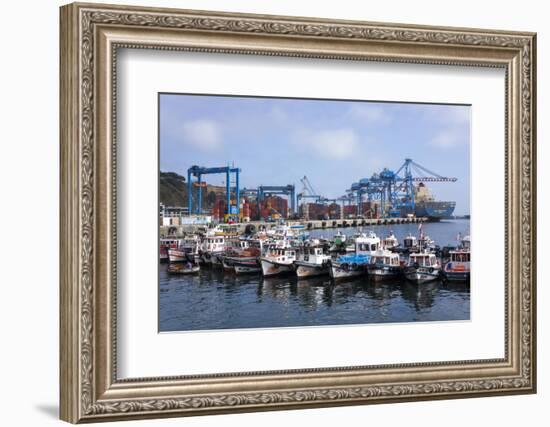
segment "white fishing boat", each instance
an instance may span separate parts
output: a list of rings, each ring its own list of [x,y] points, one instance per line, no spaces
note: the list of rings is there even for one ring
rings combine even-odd
[[[159,259],[161,262],[165,262],[169,260],[168,249],[175,249],[179,247],[182,243],[184,239],[178,238],[161,238],[159,244]]]
[[[299,278],[309,277],[329,274],[331,257],[326,250],[326,245],[322,244],[319,240],[306,241],[298,255],[298,259],[294,262],[296,274]]]
[[[296,259],[296,254],[297,248],[291,245],[287,239],[278,241],[269,247],[266,254],[260,258],[262,272],[264,276],[271,276],[286,273],[294,272],[294,262]]]
[[[218,255],[222,256],[224,251],[225,245],[225,236],[221,234],[210,234],[205,237],[202,248],[201,257],[201,261],[206,264],[210,264],[214,266],[221,266],[221,259]]]
[[[381,249],[372,254],[368,267],[368,273],[376,280],[397,277],[402,273],[402,269],[400,261],[399,254],[392,252],[387,249]]]
[[[175,248],[168,248],[168,258],[171,263],[176,262],[182,262],[186,261],[195,262],[195,255],[199,253],[200,247],[200,241],[198,236],[194,235],[190,235],[185,237],[181,242],[179,246]]]
[[[404,273],[407,280],[416,283],[423,283],[435,280],[439,278],[441,274],[441,266],[439,261],[434,253],[424,251],[410,254],[408,263],[404,270]]]
[[[366,234],[362,233],[355,238],[355,253],[339,256],[336,261],[331,262],[330,274],[333,279],[340,279],[358,276],[367,274],[370,258],[374,253],[380,249],[381,243],[380,238],[372,231]]]
[[[462,237],[460,233],[457,238],[460,243],[456,250],[449,251],[449,260],[444,267],[443,272],[447,280],[452,281],[467,281],[470,279],[471,245],[470,236],[468,235]]]

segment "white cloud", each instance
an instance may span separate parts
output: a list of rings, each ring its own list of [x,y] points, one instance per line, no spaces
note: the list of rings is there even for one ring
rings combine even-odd
[[[423,118],[431,124],[435,122],[440,125],[457,126],[469,126],[470,122],[470,107],[462,105],[436,105],[424,110]]]
[[[430,145],[440,148],[446,149],[460,145],[469,143],[468,134],[467,134],[459,129],[447,129],[439,132],[434,136],[430,142]]]
[[[352,129],[343,128],[342,129],[315,131],[302,131],[297,133],[294,139],[295,143],[306,149],[309,154],[325,158],[337,160],[343,160],[351,158],[358,149],[359,145],[357,136]]]
[[[362,104],[353,104],[350,108],[349,113],[350,117],[357,120],[362,121],[368,124],[375,124],[386,125],[392,122],[392,118],[390,114],[385,110],[379,106]]]
[[[218,124],[214,121],[206,119],[200,119],[198,120],[185,122],[182,127],[182,131],[183,143],[206,151],[214,151],[220,149],[222,146],[222,141],[221,132]]]

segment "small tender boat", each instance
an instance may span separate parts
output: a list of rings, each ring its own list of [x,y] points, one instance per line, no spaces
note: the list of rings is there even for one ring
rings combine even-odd
[[[263,276],[269,276],[293,272],[294,270],[294,262],[296,259],[296,248],[292,246],[288,240],[284,239],[285,240],[278,240],[274,245],[270,246],[265,256],[260,258]]]
[[[169,274],[195,274],[199,273],[200,269],[200,265],[190,264],[170,264],[167,270]]]
[[[368,267],[368,272],[375,280],[395,277],[401,274],[402,270],[399,255],[386,249],[381,249],[372,254]]]
[[[331,262],[330,276],[334,279],[340,279],[358,276],[367,274],[368,270],[368,264],[373,253],[380,249],[380,238],[373,232],[369,232],[371,233],[358,235],[355,239],[355,253],[339,256],[336,261]]]
[[[305,241],[305,243],[299,255],[298,259],[294,262],[296,274],[299,278],[309,277],[329,274],[331,256],[326,252],[326,245],[322,244],[319,240]]]
[[[410,254],[408,263],[404,270],[404,273],[407,280],[416,283],[423,283],[435,280],[439,278],[441,274],[441,266],[435,254],[430,252],[419,252]]]

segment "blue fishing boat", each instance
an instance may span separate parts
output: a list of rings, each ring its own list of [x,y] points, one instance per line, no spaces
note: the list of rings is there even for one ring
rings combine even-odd
[[[342,255],[338,257],[336,261],[332,262],[330,274],[333,279],[340,279],[364,275],[368,273],[368,267],[372,255],[380,249],[381,243],[380,239],[374,232],[370,232],[367,234],[361,234],[355,238],[355,252],[351,254]]]

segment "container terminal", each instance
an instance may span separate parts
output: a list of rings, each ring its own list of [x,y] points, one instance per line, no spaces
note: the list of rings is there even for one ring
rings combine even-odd
[[[194,165],[187,170],[186,197],[179,206],[166,206],[160,203],[159,218],[161,236],[181,234],[194,231],[199,227],[222,223],[238,224],[243,231],[248,227],[270,227],[277,223],[284,222],[290,225],[301,224],[310,229],[351,227],[436,221],[452,217],[456,202],[435,200],[427,184],[431,182],[456,182],[458,178],[442,176],[407,158],[395,172],[386,168],[368,178],[362,178],[351,184],[344,194],[336,198],[327,198],[317,192],[306,175],[300,179],[301,187],[297,192],[295,184],[260,185],[255,188],[240,187],[241,169],[233,166],[209,167]],[[225,176],[225,186],[208,185],[206,177],[213,174]]]

